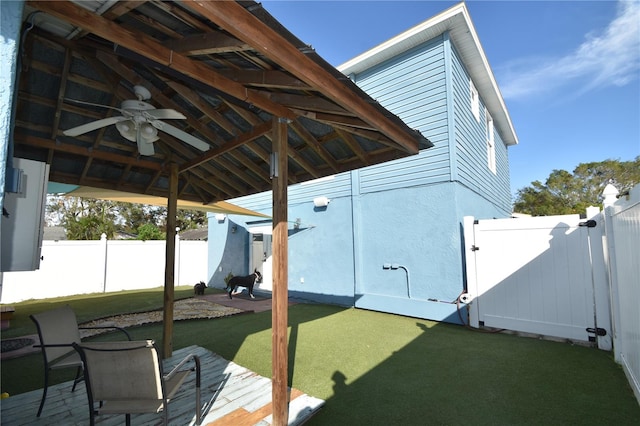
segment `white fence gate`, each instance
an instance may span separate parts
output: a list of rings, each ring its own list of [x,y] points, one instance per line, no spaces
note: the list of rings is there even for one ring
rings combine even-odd
[[[612,346],[607,271],[604,261],[602,240],[604,225],[598,217],[591,221],[581,220],[578,215],[501,219],[474,221],[474,217],[466,217],[464,225],[465,247],[470,324],[474,327],[484,326],[569,339],[574,341],[597,342],[599,348],[609,350]]]

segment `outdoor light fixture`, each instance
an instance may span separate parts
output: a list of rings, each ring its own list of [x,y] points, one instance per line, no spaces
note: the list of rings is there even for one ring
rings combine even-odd
[[[217,222],[218,221],[220,223],[224,222],[226,218],[226,215],[222,213],[218,213],[214,216]]]
[[[319,208],[327,207],[331,200],[324,196],[322,196],[320,197],[314,198],[313,203],[314,203],[314,207]]]

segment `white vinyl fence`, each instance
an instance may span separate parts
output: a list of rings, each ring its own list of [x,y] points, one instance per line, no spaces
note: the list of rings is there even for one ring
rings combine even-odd
[[[35,271],[2,273],[1,303],[13,303],[30,299],[39,299],[93,293],[99,293],[160,287],[164,285],[166,241],[110,240],[103,239],[98,241],[43,241],[41,255],[40,268]],[[207,281],[207,241],[181,241],[177,236],[176,246],[175,285],[193,285],[200,281]]]
[[[608,250],[609,271],[611,286],[611,297],[613,324],[614,355],[617,362],[621,364],[639,402],[640,402],[640,269],[640,185],[637,185],[626,195],[604,210],[606,235],[606,246]]]

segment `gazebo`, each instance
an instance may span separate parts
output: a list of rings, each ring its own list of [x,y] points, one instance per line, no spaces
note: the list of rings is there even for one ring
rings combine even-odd
[[[163,348],[166,357],[172,354],[173,290],[173,264],[176,208],[179,200],[205,205],[267,190],[273,191],[273,387],[274,425],[287,423],[287,185],[408,156],[431,146],[429,140],[390,113],[275,20],[259,3],[248,1],[25,1],[16,62],[12,139],[7,141],[7,166],[10,170],[13,156],[48,163],[51,182],[166,198],[168,207]],[[147,113],[135,118],[127,108],[141,101]],[[68,132],[83,125],[86,132]],[[142,137],[154,148],[139,143]],[[106,125],[99,127],[89,124],[97,121]],[[123,124],[134,125],[134,133]]]

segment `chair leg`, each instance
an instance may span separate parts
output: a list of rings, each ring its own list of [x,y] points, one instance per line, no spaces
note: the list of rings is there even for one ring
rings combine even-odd
[[[89,406],[89,412],[90,422],[90,426],[95,426],[95,412],[93,409],[93,407]]]
[[[37,414],[37,417],[40,417],[43,408],[47,393],[48,385],[49,374],[49,370],[45,365],[45,375],[43,393],[42,397]]]
[[[72,392],[75,391],[76,386],[79,382],[83,380],[84,377],[82,373],[83,373],[83,368],[78,366],[72,389]]]

